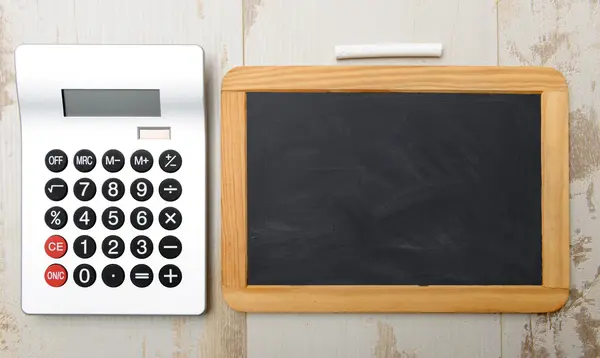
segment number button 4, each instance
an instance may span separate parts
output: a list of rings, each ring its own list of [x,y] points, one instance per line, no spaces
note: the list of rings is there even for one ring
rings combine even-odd
[[[79,229],[83,230],[87,230],[91,228],[95,225],[96,219],[96,214],[91,208],[87,207],[81,207],[74,212],[74,217],[73,219],[75,224]]]

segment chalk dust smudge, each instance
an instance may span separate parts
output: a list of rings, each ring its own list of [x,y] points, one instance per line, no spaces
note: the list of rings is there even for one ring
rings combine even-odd
[[[592,240],[591,236],[583,236],[575,239],[575,242],[571,246],[571,255],[574,265],[578,266],[582,263],[588,260],[587,254],[593,250],[585,245],[590,245]]]
[[[377,322],[377,339],[374,350],[374,358],[417,358],[416,353],[408,352],[404,351],[402,352],[398,351],[397,346],[397,339],[394,333],[393,327],[391,325],[381,322]]]
[[[254,24],[258,15],[260,7],[262,6],[262,0],[243,0],[244,10],[243,16],[244,30],[244,39],[248,36],[250,30]]]
[[[600,357],[600,340],[598,336],[598,329],[600,326],[600,319],[594,319],[590,313],[588,307],[582,307],[580,311],[573,316],[576,322],[576,331],[580,341],[582,344],[583,354],[582,358],[595,358]]]
[[[597,115],[594,108],[588,107],[576,109],[570,113],[570,174],[571,182],[585,178],[597,169],[600,165],[600,128],[597,122]]]
[[[203,19],[205,18],[204,11],[204,7],[203,0],[197,0],[196,3],[197,14],[198,18]]]
[[[18,349],[18,344],[21,340],[20,335],[20,329],[16,318],[9,313],[3,308],[0,312],[0,352],[7,352],[16,353]],[[0,356],[4,356],[1,353]]]
[[[594,92],[596,88],[596,80],[592,80],[594,81],[591,81],[591,88],[592,92]]]

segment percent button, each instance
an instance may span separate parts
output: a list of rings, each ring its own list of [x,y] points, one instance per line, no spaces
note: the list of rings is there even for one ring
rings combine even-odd
[[[54,230],[58,230],[63,228],[67,222],[67,215],[66,211],[62,208],[57,206],[54,206],[47,210],[45,214],[45,221],[48,227]]]

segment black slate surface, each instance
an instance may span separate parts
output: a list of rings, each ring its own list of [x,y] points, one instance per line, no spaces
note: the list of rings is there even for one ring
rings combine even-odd
[[[541,285],[541,183],[540,96],[517,94],[317,93],[247,93],[248,201],[248,285]]]

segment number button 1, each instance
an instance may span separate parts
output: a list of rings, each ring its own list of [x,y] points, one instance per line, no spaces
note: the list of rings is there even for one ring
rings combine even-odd
[[[96,243],[94,239],[86,235],[82,235],[77,238],[74,242],[73,246],[73,250],[78,257],[85,259],[92,257],[96,251]]]
[[[102,243],[102,250],[105,256],[109,258],[114,259],[119,258],[123,254],[125,250],[125,246],[124,242],[121,238],[117,236],[112,235],[105,238]]]
[[[153,192],[153,186],[149,180],[143,178],[139,178],[132,182],[130,189],[131,194],[134,199],[138,201],[146,201],[152,196]]]
[[[115,201],[120,200],[123,196],[125,191],[123,182],[121,180],[114,178],[106,180],[103,184],[102,189],[102,193],[105,198],[110,201]]]
[[[124,223],[125,216],[122,210],[116,207],[109,207],[103,212],[102,217],[102,221],[105,227],[111,230],[116,230],[120,228]]]
[[[130,245],[130,250],[133,256],[140,259],[144,259],[149,257],[153,251],[153,243],[148,237],[144,236],[138,236],[133,239]]]
[[[74,186],[73,191],[76,198],[82,201],[89,201],[95,196],[96,192],[96,186],[92,180],[86,178],[82,178],[77,181]]]

